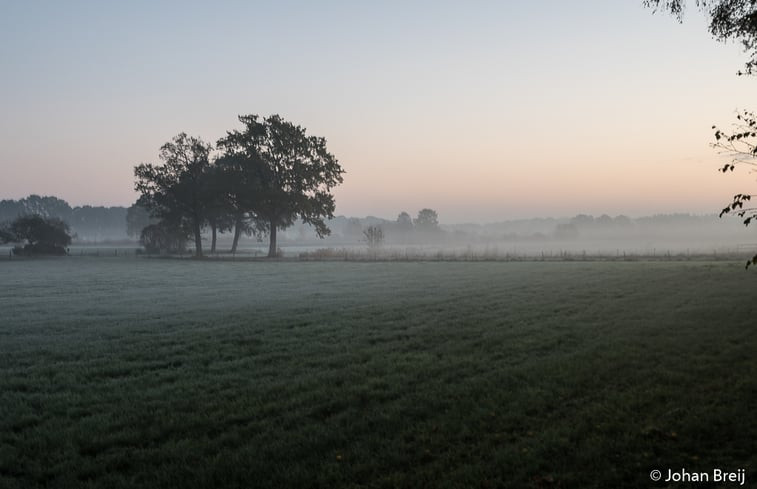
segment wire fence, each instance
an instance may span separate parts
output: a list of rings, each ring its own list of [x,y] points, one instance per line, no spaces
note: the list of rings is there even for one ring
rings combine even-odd
[[[553,261],[557,262],[580,261],[726,261],[750,259],[757,251],[757,245],[747,244],[707,251],[674,249],[614,250],[501,250],[497,248],[475,249],[438,249],[418,247],[400,248],[396,247],[386,248],[345,247],[341,248],[310,248],[296,247],[280,250],[280,254],[273,260],[310,262],[325,261],[396,262],[409,261],[471,262],[520,261]],[[157,255],[145,254],[140,247],[90,246],[68,247],[66,258],[111,258],[134,259],[144,258],[157,259],[197,259],[192,250],[179,254],[163,254]],[[200,259],[210,261],[271,261],[262,249],[244,249],[233,254],[227,251],[216,253],[205,253]],[[12,247],[0,247],[0,260],[24,260],[32,257],[14,254]]]

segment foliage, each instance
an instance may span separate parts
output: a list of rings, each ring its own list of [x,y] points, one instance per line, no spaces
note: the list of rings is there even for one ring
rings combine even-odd
[[[749,58],[745,66],[745,71],[738,74],[754,74],[757,63],[757,11],[754,0],[696,0],[695,4],[710,18],[709,31],[719,41],[734,40],[741,43]],[[655,9],[662,9],[670,12],[681,20],[683,16],[686,0],[644,0],[644,4]]]
[[[696,5],[710,17],[710,32],[717,40],[724,41],[731,39],[741,42],[743,47],[749,58],[745,66],[745,71],[737,74],[754,74],[757,67],[757,2],[753,0],[696,0]],[[757,148],[754,141],[757,136],[757,124],[754,113],[745,111],[737,116],[738,122],[733,133],[725,133],[713,126],[716,141],[713,146],[732,157],[731,161],[719,170],[724,173],[734,170],[737,164],[756,166],[753,160],[757,155]],[[748,225],[757,215],[757,208],[744,208],[745,203],[751,200],[754,194],[740,194],[734,196],[732,202],[721,211],[720,216],[733,212],[744,219],[744,224]],[[685,0],[643,0],[646,6],[668,10],[682,20]],[[751,264],[757,264],[757,254],[746,262],[747,270]]]
[[[33,215],[38,215],[46,218],[53,217],[69,222],[72,215],[73,210],[69,204],[65,201],[56,197],[50,196],[41,196],[32,194],[27,197],[19,200],[4,200],[0,201],[0,221],[7,220],[12,220],[20,216]]]
[[[421,231],[436,231],[439,229],[438,216],[436,211],[428,208],[424,208],[418,212],[418,215],[414,223],[416,228]]]
[[[260,236],[266,228],[266,223],[257,217],[256,212],[260,205],[262,190],[262,164],[256,154],[243,150],[227,137],[218,141],[218,148],[225,150],[224,154],[216,160],[213,168],[211,190],[215,194],[210,197],[212,203],[211,210],[215,212],[218,219],[225,223],[225,227],[234,228],[234,233],[231,252],[235,253],[241,234]]]
[[[325,138],[307,135],[305,128],[286,121],[276,114],[262,119],[255,115],[238,116],[245,129],[231,131],[217,143],[219,149],[223,149],[227,157],[236,158],[249,174],[253,188],[250,192],[254,201],[255,215],[266,224],[270,236],[269,257],[276,255],[276,231],[291,226],[297,217],[307,224],[313,225],[318,236],[322,237],[331,233],[323,219],[333,217],[335,205],[331,189],[342,182],[343,170],[333,155],[327,151]]]
[[[0,244],[4,244],[9,243],[15,241],[15,237],[12,232],[8,229],[7,224],[0,227]]]
[[[186,243],[188,239],[188,234],[184,228],[168,221],[162,221],[155,224],[151,224],[143,228],[140,234],[140,243],[148,254],[174,254],[183,253],[186,249]]]
[[[202,256],[202,245],[201,230],[206,217],[206,211],[208,204],[206,174],[210,166],[209,157],[212,146],[198,138],[188,136],[184,133],[180,133],[169,142],[161,146],[159,158],[163,161],[163,165],[143,164],[136,166],[134,171],[136,179],[135,189],[142,194],[143,202],[154,216],[191,230],[195,239],[195,256]]]
[[[383,231],[381,227],[376,225],[372,225],[362,232],[365,236],[365,240],[370,248],[376,248],[382,245],[384,241],[384,235]]]
[[[407,212],[403,211],[398,216],[396,221],[397,229],[401,232],[410,232],[413,228],[413,222],[411,216]]]
[[[2,240],[6,242],[26,242],[25,246],[19,250],[25,254],[45,254],[62,255],[67,253],[65,247],[69,245],[72,239],[68,225],[62,219],[45,217],[38,215],[29,215],[19,217],[13,221],[7,229],[2,232]]]
[[[714,126],[716,142],[712,146],[731,159],[718,170],[724,173],[733,172],[737,166],[746,166],[754,169],[757,165],[755,159],[757,155],[757,119],[753,113],[746,111],[737,115],[738,122],[734,125],[733,132],[727,133]],[[732,202],[720,211],[720,217],[729,214],[734,214],[742,218],[744,225],[748,226],[757,216],[757,207],[744,207],[756,194],[739,193],[734,196]],[[746,268],[753,264],[757,264],[757,254],[746,262]]]

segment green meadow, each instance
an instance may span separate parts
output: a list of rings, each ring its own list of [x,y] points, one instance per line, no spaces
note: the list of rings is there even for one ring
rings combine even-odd
[[[757,333],[757,276],[738,262],[266,262],[237,262],[119,258],[68,258],[0,261],[0,488],[502,488],[610,488],[667,487],[648,478],[652,469],[700,471],[748,469],[747,485],[757,482]]]

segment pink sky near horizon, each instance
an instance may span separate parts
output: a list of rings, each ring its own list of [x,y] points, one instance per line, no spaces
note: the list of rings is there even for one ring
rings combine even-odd
[[[135,199],[132,170],[140,162],[157,162],[158,147],[181,131],[214,141],[235,127],[240,113],[279,114],[324,138],[346,171],[344,184],[336,189],[337,214],[394,218],[402,210],[414,215],[424,206],[438,210],[441,222],[489,222],[537,216],[570,216],[580,213],[636,216],[670,212],[717,213],[735,193],[754,191],[755,177],[743,171],[725,175],[716,172],[723,159],[711,148],[713,123],[728,129],[738,110],[756,108],[755,79],[735,76],[746,59],[739,46],[719,44],[709,37],[703,19],[692,10],[681,26],[670,17],[644,9],[639,3],[589,1],[578,9],[554,1],[551,9],[482,2],[469,7],[441,2],[434,11],[392,2],[369,6],[329,3],[325,11],[306,5],[269,6],[241,14],[225,3],[217,19],[203,5],[189,4],[174,24],[166,23],[171,9],[137,2],[129,13],[93,3],[6,5],[0,21],[0,58],[9,69],[0,83],[0,101],[5,109],[0,120],[0,198],[21,198],[30,194],[55,195],[74,205],[130,205]],[[245,31],[247,17],[256,24]]]

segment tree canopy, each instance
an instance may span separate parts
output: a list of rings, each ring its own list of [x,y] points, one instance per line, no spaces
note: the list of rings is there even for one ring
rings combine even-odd
[[[276,114],[263,119],[255,115],[243,115],[238,117],[243,126],[242,130],[231,130],[216,143],[220,154],[211,155],[212,145],[182,133],[161,147],[160,156],[162,166],[145,163],[135,167],[135,189],[140,192],[139,207],[148,209],[151,217],[160,218],[164,225],[151,229],[147,236],[149,242],[166,243],[165,232],[181,227],[194,236],[196,255],[202,256],[202,229],[209,225],[212,235],[211,251],[215,251],[216,233],[234,228],[233,253],[241,233],[259,235],[267,231],[270,237],[269,258],[277,255],[277,230],[289,227],[297,220],[313,226],[319,238],[329,234],[325,219],[332,218],[335,205],[331,190],[342,181],[343,170],[333,155],[327,151],[325,138],[308,135],[303,127],[287,121]],[[145,221],[137,206],[130,210],[131,221]]]
[[[142,194],[144,204],[150,211],[152,215],[171,223],[172,226],[181,226],[191,231],[194,236],[196,257],[202,256],[202,244],[201,231],[206,217],[205,213],[208,203],[208,198],[204,174],[209,170],[211,145],[197,138],[181,133],[161,147],[159,157],[163,162],[162,166],[145,163],[136,166],[134,172],[136,179],[135,189]]]
[[[313,225],[318,236],[322,237],[330,233],[324,219],[333,217],[335,204],[331,189],[343,181],[342,175],[344,171],[332,154],[327,151],[325,138],[307,135],[304,128],[287,121],[276,114],[263,119],[255,115],[243,115],[238,118],[244,127],[242,131],[237,130],[229,131],[225,137],[218,141],[218,147],[225,151],[225,156],[235,162],[246,172],[249,179],[249,207],[257,218],[264,223],[270,236],[268,257],[274,257],[277,253],[277,230],[291,226],[297,217],[307,224]]]

